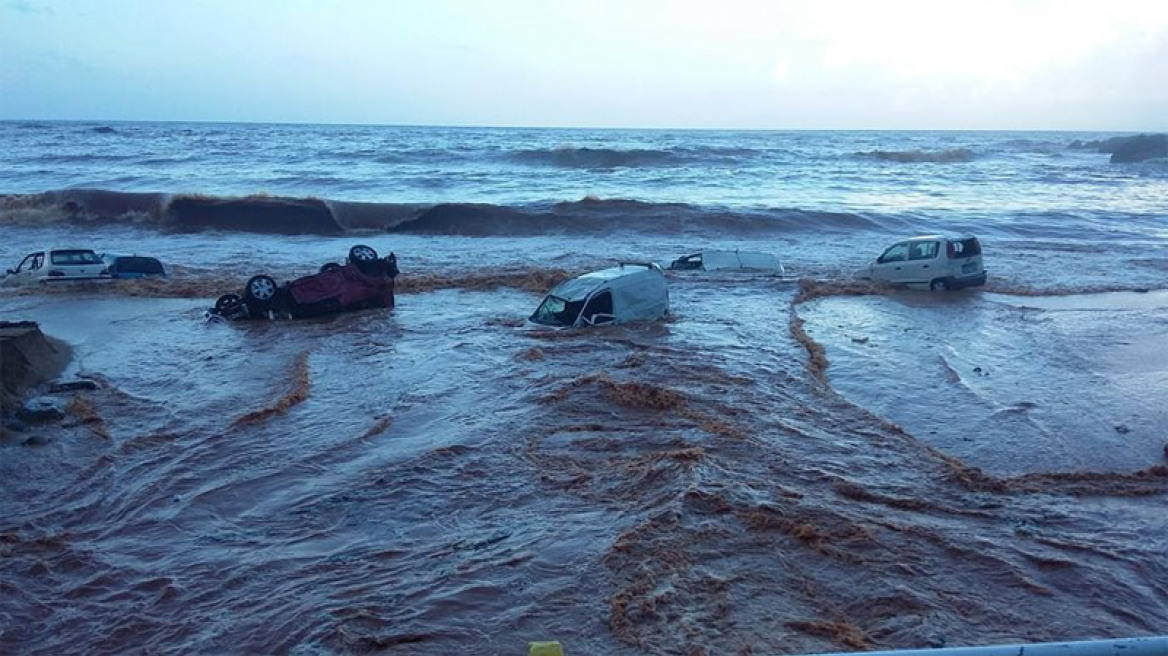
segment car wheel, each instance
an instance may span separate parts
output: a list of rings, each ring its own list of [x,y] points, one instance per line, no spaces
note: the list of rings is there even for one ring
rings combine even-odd
[[[948,279],[937,279],[932,281],[930,285],[930,291],[949,291],[951,287]]]
[[[320,273],[324,273],[335,270],[340,269],[341,265],[331,262],[325,264],[320,267]]]
[[[242,296],[232,293],[220,296],[215,303],[214,307],[215,311],[221,314],[236,309],[242,302]]]
[[[269,303],[275,298],[278,288],[274,279],[269,276],[263,275],[258,275],[251,278],[247,283],[245,287],[246,294],[249,299],[253,299],[262,303]]]
[[[381,271],[381,263],[376,252],[373,248],[366,245],[356,245],[349,250],[349,261],[354,264],[361,273],[368,276],[375,276]]]
[[[349,258],[351,262],[366,263],[375,261],[379,258],[376,252],[372,247],[365,245],[356,245],[351,248],[349,252]]]

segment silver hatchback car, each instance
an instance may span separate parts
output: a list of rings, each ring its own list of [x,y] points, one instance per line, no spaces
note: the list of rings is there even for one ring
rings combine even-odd
[[[886,249],[865,271],[865,277],[880,281],[935,290],[946,290],[985,285],[986,280],[986,270],[983,263],[981,245],[978,239],[971,235],[951,237],[934,235],[916,237],[896,243]]]

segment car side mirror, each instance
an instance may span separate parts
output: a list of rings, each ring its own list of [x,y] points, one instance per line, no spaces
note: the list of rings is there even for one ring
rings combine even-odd
[[[16,272],[15,270],[10,268],[11,269],[7,269],[7,274],[15,274]]]

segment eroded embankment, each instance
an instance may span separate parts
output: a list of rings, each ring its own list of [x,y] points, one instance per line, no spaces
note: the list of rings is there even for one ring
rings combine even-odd
[[[0,414],[6,413],[18,405],[29,390],[51,379],[60,373],[72,357],[70,348],[64,343],[45,336],[34,322],[6,322],[0,322]]]

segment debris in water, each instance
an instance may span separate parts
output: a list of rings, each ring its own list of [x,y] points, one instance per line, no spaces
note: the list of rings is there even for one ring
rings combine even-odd
[[[100,385],[94,380],[83,379],[79,380],[69,381],[64,382],[54,383],[49,386],[49,393],[57,393],[79,391],[90,391],[99,389]]]
[[[530,642],[529,647],[528,656],[563,656],[563,652],[561,644],[557,641],[542,641],[538,642]]]

